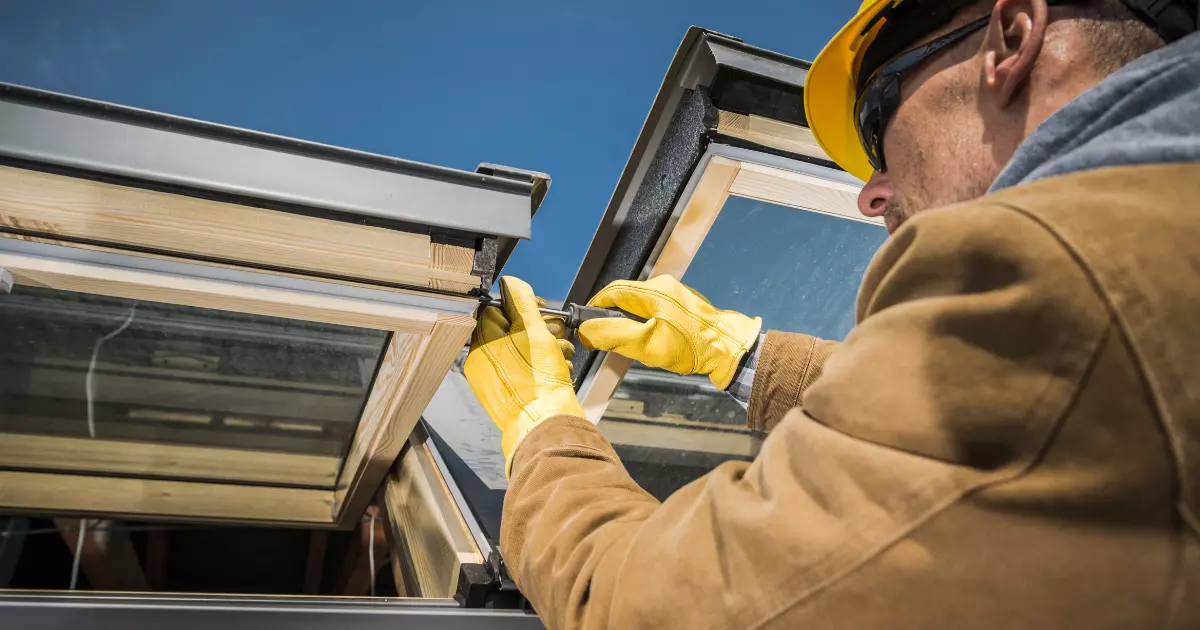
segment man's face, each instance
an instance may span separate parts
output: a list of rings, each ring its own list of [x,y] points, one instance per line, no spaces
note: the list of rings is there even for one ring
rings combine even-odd
[[[884,217],[892,231],[916,212],[971,199],[983,195],[998,171],[993,169],[994,161],[985,149],[984,127],[977,102],[978,94],[971,81],[975,75],[973,57],[955,61],[952,55],[945,55],[914,71],[901,84],[901,102],[885,131],[883,148],[888,167],[888,175],[895,192]]]
[[[968,6],[948,24],[920,39],[909,50],[956,31],[970,34],[942,48],[899,76],[899,103],[884,129],[881,148],[888,172],[875,174],[860,195],[859,208],[866,216],[883,216],[891,233],[917,212],[974,199],[984,195],[1023,141],[1048,117],[1113,71],[1114,67],[1094,65],[1095,45],[1080,28],[1071,28],[1065,19],[1050,41],[1047,35],[1055,19],[1046,0],[993,0]],[[972,26],[986,22],[982,29],[971,33]]]
[[[975,198],[984,194],[1004,163],[992,148],[993,143],[986,132],[985,108],[980,106],[979,61],[973,53],[979,48],[981,33],[957,43],[904,76],[901,83],[901,103],[885,128],[883,148],[888,170],[886,174],[876,173],[861,194],[860,210],[868,216],[883,216],[890,233],[917,212]],[[969,18],[963,17],[921,39],[913,48],[959,26]]]

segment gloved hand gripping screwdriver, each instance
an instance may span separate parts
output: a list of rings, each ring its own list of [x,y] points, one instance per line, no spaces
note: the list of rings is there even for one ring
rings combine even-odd
[[[620,317],[644,323],[645,319],[619,309],[609,309],[571,303],[566,303],[563,310],[544,308],[539,308],[540,314],[563,318],[569,330],[575,330],[584,322],[592,319]],[[499,299],[488,302],[488,306],[502,307],[502,303]]]

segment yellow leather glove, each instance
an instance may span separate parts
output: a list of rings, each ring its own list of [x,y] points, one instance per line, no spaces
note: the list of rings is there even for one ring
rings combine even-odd
[[[618,280],[608,285],[589,301],[589,305],[607,308],[616,307],[648,320],[644,323],[622,318],[604,318],[585,321],[578,330],[578,336],[587,349],[611,351],[648,365],[680,374],[707,374],[715,386],[723,390],[730,385],[741,359],[757,340],[762,326],[762,318],[751,318],[737,312],[718,310],[701,295],[670,276],[663,275],[644,282]]]
[[[481,314],[464,367],[464,374],[482,406],[502,432],[501,446],[506,462],[506,475],[511,473],[512,458],[522,439],[544,418],[560,414],[585,417],[574,392],[567,358],[574,352],[571,342],[555,337],[552,327],[561,334],[566,332],[560,318],[543,318],[537,308],[545,305],[525,282],[513,277],[503,277],[500,281],[503,309],[488,306]]]

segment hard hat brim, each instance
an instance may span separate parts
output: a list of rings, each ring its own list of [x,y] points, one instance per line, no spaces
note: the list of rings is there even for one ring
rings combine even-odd
[[[854,18],[837,33],[819,54],[808,71],[804,88],[806,117],[811,131],[818,143],[831,159],[848,172],[865,182],[870,178],[874,170],[861,143],[855,121],[856,74],[863,49],[872,37],[863,37],[862,32],[875,16],[891,4],[893,0],[866,0]]]

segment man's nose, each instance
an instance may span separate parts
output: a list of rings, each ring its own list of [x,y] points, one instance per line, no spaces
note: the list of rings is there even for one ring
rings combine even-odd
[[[893,190],[890,179],[886,173],[875,171],[869,180],[859,193],[857,203],[859,211],[867,217],[878,217],[883,215],[893,195]]]

